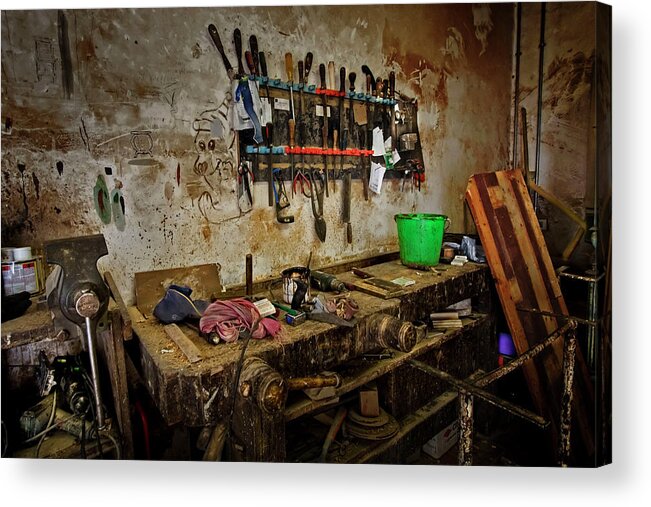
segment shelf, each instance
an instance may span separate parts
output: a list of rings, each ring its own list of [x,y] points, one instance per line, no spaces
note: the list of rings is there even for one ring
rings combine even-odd
[[[436,332],[431,332],[408,353],[392,350],[393,357],[373,362],[368,366],[358,370],[353,374],[346,374],[342,379],[342,383],[335,391],[334,398],[316,401],[305,398],[285,408],[285,421],[289,422],[312,412],[326,408],[336,403],[337,398],[355,389],[392,371],[411,360],[433,349],[439,348],[445,343],[478,327],[488,320],[489,316],[485,314],[474,314],[461,320],[465,325],[460,329],[449,330],[444,333]]]

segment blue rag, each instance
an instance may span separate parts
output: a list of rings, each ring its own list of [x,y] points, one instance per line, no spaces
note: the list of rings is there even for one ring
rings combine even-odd
[[[188,286],[170,285],[167,290],[165,295],[154,309],[153,313],[155,317],[165,324],[180,322],[186,319],[199,319],[203,314],[209,304],[207,301],[199,300],[194,301],[189,298],[193,290]]]

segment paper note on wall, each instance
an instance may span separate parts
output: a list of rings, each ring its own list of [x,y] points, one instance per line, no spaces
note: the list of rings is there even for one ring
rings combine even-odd
[[[384,156],[385,152],[383,134],[382,130],[377,126],[373,131],[373,156]]]
[[[367,112],[366,105],[362,103],[354,102],[353,105],[353,111],[355,122],[359,125],[366,125],[368,120],[367,119]]]
[[[381,188],[383,179],[386,169],[382,166],[374,162],[371,162],[371,168],[369,182],[369,187],[374,193],[379,194],[381,193]]]

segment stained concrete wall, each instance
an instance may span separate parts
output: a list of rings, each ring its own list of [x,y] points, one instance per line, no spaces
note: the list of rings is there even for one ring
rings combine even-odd
[[[578,215],[591,221],[590,215],[595,203],[595,171],[599,164],[601,178],[599,208],[607,208],[611,177],[610,170],[610,7],[594,2],[568,2],[564,3],[547,3],[545,16],[539,184],[573,209]],[[520,91],[520,105],[526,108],[528,115],[529,164],[532,172],[535,166],[541,8],[541,3],[522,3],[522,21]],[[541,198],[539,204],[539,217],[547,219],[548,229],[543,232],[552,257],[560,258],[563,251],[573,237],[577,227],[568,217]],[[582,241],[570,260],[572,264],[585,268],[592,265],[594,250],[590,243]],[[598,19],[602,20],[603,29],[598,33]],[[594,74],[598,67],[600,73],[598,81]],[[522,152],[520,147],[520,166]]]
[[[244,282],[244,254],[253,253],[255,278],[277,276],[284,267],[305,263],[311,250],[313,267],[398,249],[393,214],[400,212],[432,212],[450,215],[455,232],[470,228],[463,200],[467,179],[473,172],[501,169],[509,165],[513,26],[513,4],[438,5],[145,9],[40,11],[2,11],[2,245],[39,245],[45,240],[103,232],[110,252],[100,265],[113,273],[127,300],[132,300],[134,272],[212,262],[220,262],[225,285]],[[211,22],[217,26],[232,62],[236,60],[230,39],[234,28],[240,27],[245,42],[254,33],[267,57],[270,75],[284,78],[283,55],[291,50],[295,62],[312,50],[315,67],[330,60],[360,74],[363,63],[381,77],[395,70],[398,90],[418,99],[420,132],[427,178],[421,192],[401,194],[399,182],[388,182],[380,195],[365,203],[360,182],[354,182],[352,214],[354,244],[347,247],[340,217],[340,192],[324,203],[329,237],[324,245],[316,238],[309,201],[296,199],[291,206],[297,222],[286,227],[276,223],[273,208],[266,207],[266,183],[255,183],[254,211],[241,217],[236,203],[233,137],[225,120],[229,83],[222,63],[206,29]],[[112,222],[104,226],[93,207],[93,188],[99,175],[104,173],[109,188],[122,187],[127,225],[121,230]],[[153,163],[149,165],[129,164],[134,157],[131,131],[151,130]],[[198,168],[197,133],[217,141],[212,163],[222,171],[204,175]]]

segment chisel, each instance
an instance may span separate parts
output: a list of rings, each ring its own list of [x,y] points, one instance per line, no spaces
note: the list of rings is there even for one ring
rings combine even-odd
[[[303,89],[306,84],[304,70],[304,63],[301,59],[298,63],[299,85],[299,127],[298,144],[302,149],[305,145],[306,139],[306,133],[305,129],[306,127],[304,117],[304,102]],[[300,156],[301,170],[305,172],[305,159],[303,150],[301,150]],[[294,195],[294,186],[292,183],[292,195]],[[292,182],[293,184],[293,177]]]
[[[376,105],[374,109],[374,123],[382,129],[384,139],[384,132],[382,119],[383,115],[382,110],[383,112],[384,106],[380,108]],[[384,88],[384,84],[381,78],[377,76],[376,81],[376,99],[380,101],[382,100],[383,92]],[[377,117],[379,112],[380,117],[380,121],[378,121]]]
[[[272,157],[273,135],[273,125],[270,121],[269,123],[267,123],[265,128],[266,136],[266,142],[268,149],[267,159],[268,181],[269,186],[268,191],[268,202],[269,206],[273,207],[275,203],[274,200],[273,176]]]
[[[255,65],[252,54],[248,49],[246,52],[245,50],[245,60],[250,73],[249,75],[255,76],[256,70]]]
[[[289,146],[291,150],[293,150],[295,143],[295,119],[291,117],[288,121],[289,141]],[[290,156],[291,176],[290,185],[292,188],[292,196],[294,193],[293,186],[294,176],[294,172],[295,168],[294,163],[294,153],[290,150]]]
[[[253,62],[254,72],[254,76],[259,76],[259,61],[258,44],[257,39],[255,35],[251,35],[249,39],[249,44]]]
[[[328,64],[328,74],[327,89],[332,90],[336,89],[335,88],[335,66],[334,61],[329,61]]]
[[[356,73],[352,71],[349,75],[349,81],[350,85],[349,92],[350,90],[349,99],[349,127],[350,135],[353,136],[355,121],[354,123],[354,119],[353,98],[355,89]],[[354,144],[352,141],[350,145]]]
[[[221,56],[229,78],[232,81],[235,77],[233,68],[225,53],[222,43],[216,28],[214,24],[208,24],[208,30],[212,40]]]
[[[374,122],[371,118],[370,109],[371,97],[376,97],[376,82],[373,75],[368,66],[362,65],[362,71],[366,77],[367,119],[367,149],[372,149]]]
[[[265,89],[268,102],[270,106],[271,112],[271,120],[273,124],[274,110],[274,105],[273,100],[270,94],[270,91],[268,83],[268,76],[267,69],[266,60],[264,52],[259,52],[259,63],[260,75],[266,79],[265,84]]]
[[[309,74],[310,73],[313,60],[313,55],[310,51],[306,54],[305,63],[305,86],[308,86],[308,82]]]
[[[397,139],[396,116],[395,109],[395,104],[391,106],[391,140],[392,138],[391,146],[392,154],[396,147]],[[391,71],[389,75],[389,86],[388,95],[391,100],[395,100],[395,72]]]
[[[351,198],[352,176],[350,171],[346,171],[343,176],[342,187],[343,200],[342,207],[342,219],[346,226],[346,242],[351,245],[352,241],[352,226],[350,220]]]
[[[325,152],[328,147],[328,125],[327,104],[326,89],[327,91],[326,82],[326,67],[323,63],[319,65],[319,72],[322,95],[323,118],[322,139],[322,146],[324,151],[323,156],[325,183],[325,191],[326,197],[329,197],[328,183],[327,156]]]
[[[383,102],[382,111],[382,126],[383,132],[386,132],[385,139],[388,135],[392,135],[389,133],[391,132],[390,127],[387,123],[388,119],[387,118],[386,106]],[[388,98],[389,88],[389,79],[383,80],[382,97],[383,100]]]
[[[339,149],[344,150],[348,140],[344,140],[344,98],[346,91],[346,69],[342,66],[340,69],[340,87],[339,91],[340,95],[339,100],[339,128],[340,136]],[[344,156],[345,155],[341,154],[341,171],[343,171],[344,160]]]
[[[291,118],[295,120],[295,110],[293,98],[293,61],[292,54],[288,51],[285,55],[285,68],[289,84],[291,108]]]
[[[236,28],[233,35],[234,39],[234,43],[238,64],[238,76],[236,76],[241,78],[245,73],[242,61],[242,44],[241,33],[239,29],[240,28]]]

